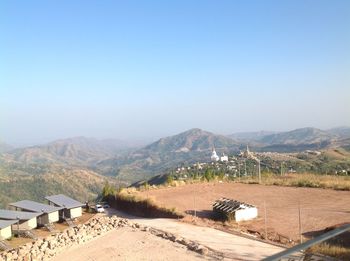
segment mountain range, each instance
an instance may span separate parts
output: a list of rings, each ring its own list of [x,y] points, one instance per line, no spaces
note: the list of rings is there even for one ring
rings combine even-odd
[[[21,189],[28,192],[27,197],[37,200],[40,189],[35,189],[37,184],[41,184],[43,190],[52,191],[56,190],[60,192],[68,191],[73,194],[75,190],[77,198],[82,200],[93,197],[106,181],[128,184],[141,179],[146,179],[182,165],[209,160],[212,148],[215,148],[218,154],[224,153],[229,154],[235,153],[242,149],[249,144],[253,150],[262,151],[292,152],[313,149],[319,150],[336,147],[350,148],[350,127],[342,127],[328,130],[322,130],[314,128],[303,128],[285,132],[262,132],[239,133],[226,136],[215,134],[196,128],[173,136],[162,138],[144,147],[136,147],[120,140],[101,140],[90,138],[80,137],[58,140],[42,145],[14,149],[7,145],[0,145],[0,205],[7,203],[12,199],[17,199]],[[66,180],[72,180],[68,184]]]

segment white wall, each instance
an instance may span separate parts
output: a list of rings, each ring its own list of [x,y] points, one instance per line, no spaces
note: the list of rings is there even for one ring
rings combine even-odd
[[[239,222],[240,221],[244,221],[253,219],[257,217],[258,216],[258,212],[257,208],[253,207],[251,208],[241,209],[236,211],[235,214],[235,221]]]
[[[27,221],[21,222],[20,223],[18,227],[18,224],[17,223],[13,224],[12,227],[13,230],[17,230],[19,228],[19,230],[29,230],[33,229],[37,227],[37,218],[35,217]]]
[[[48,216],[49,223],[53,223],[59,221],[59,215],[58,211],[54,211],[56,212],[49,213]]]
[[[12,235],[12,231],[11,226],[8,226],[8,227],[1,229],[0,230],[0,239],[2,239],[2,240],[10,238]]]
[[[76,208],[70,209],[70,218],[76,218],[82,216],[82,209],[83,208],[80,207]]]

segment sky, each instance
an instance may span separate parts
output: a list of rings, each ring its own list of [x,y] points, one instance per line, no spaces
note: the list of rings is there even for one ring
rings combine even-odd
[[[202,0],[166,1],[70,1],[31,1],[5,0],[0,2],[0,140],[16,145],[43,143],[54,139],[78,136],[131,140],[152,139],[175,134],[196,127],[217,133],[226,134],[243,131],[274,130],[281,131],[310,126],[324,129],[350,124],[350,1],[295,1],[206,1]]]

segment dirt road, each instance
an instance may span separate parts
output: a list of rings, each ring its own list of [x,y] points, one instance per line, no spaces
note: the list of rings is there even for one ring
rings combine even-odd
[[[189,240],[195,241],[218,252],[222,253],[225,258],[236,260],[261,260],[263,258],[284,250],[283,248],[268,244],[258,241],[234,235],[211,228],[207,227],[201,227],[185,223],[172,219],[149,219],[132,216],[123,213],[115,210],[109,209],[109,214],[112,215],[114,214],[131,219],[134,222],[178,235]]]
[[[109,232],[105,235],[94,239],[88,243],[70,248],[53,258],[54,261],[100,261],[125,260],[129,261],[136,260],[182,260],[189,261],[210,260],[210,258],[200,255],[192,251],[187,250],[185,246],[160,238],[149,233],[138,231],[134,231],[128,227],[115,230]]]

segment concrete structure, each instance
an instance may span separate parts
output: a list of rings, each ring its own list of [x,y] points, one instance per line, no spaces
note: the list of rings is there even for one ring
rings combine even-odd
[[[12,227],[10,227],[18,221],[8,220],[0,220],[0,240],[2,240],[7,239],[12,237]]]
[[[228,162],[228,156],[223,153],[221,157],[220,156],[220,161],[223,162]]]
[[[60,217],[64,219],[67,218],[76,218],[82,216],[82,206],[84,206],[84,204],[62,194],[58,194],[60,195],[56,195],[45,197],[49,202],[49,204],[52,206],[60,207],[64,208],[58,213],[60,213]]]
[[[43,214],[42,213],[28,212],[17,211],[0,209],[0,220],[15,220],[16,224],[12,226],[13,230],[29,230],[33,229],[37,227],[37,217],[38,217]]]
[[[216,161],[214,162],[219,161],[219,157],[216,152],[215,149],[216,148],[213,148],[211,157],[211,161]]]
[[[241,202],[234,200],[225,198],[221,198],[221,199],[215,201],[213,205],[213,211],[217,213],[218,214],[225,216],[226,218],[235,220],[236,222],[243,221],[251,220],[257,217],[258,216],[258,212],[257,207],[243,202]]]
[[[41,215],[37,217],[37,224],[41,226],[53,223],[59,221],[59,211],[63,209],[62,207],[56,207],[36,202],[28,200],[24,200],[22,201],[21,201],[9,204],[9,206],[13,208],[18,211],[24,211],[31,212],[42,213]]]

